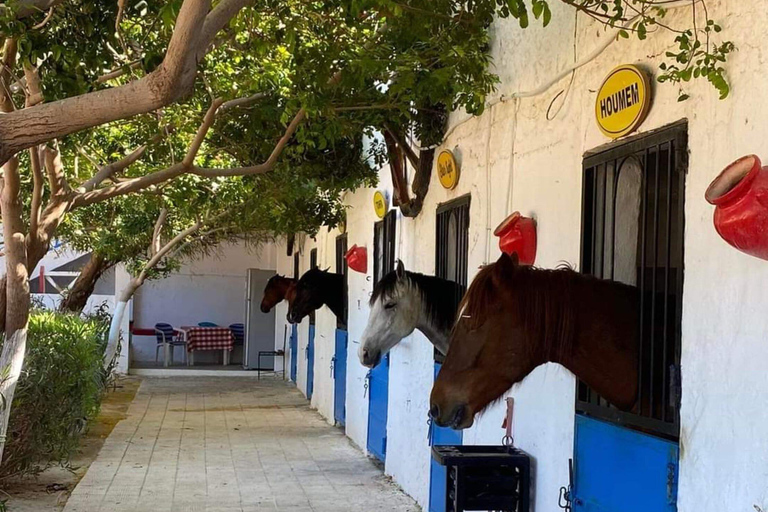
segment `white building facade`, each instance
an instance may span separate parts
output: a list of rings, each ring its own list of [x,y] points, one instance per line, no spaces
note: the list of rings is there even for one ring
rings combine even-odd
[[[738,46],[727,65],[732,94],[723,102],[705,79],[684,86],[691,99],[678,103],[678,87],[653,83],[653,105],[635,136],[672,126],[682,127],[687,140],[684,207],[682,314],[680,354],[681,380],[677,509],[686,512],[768,509],[768,376],[764,363],[768,358],[768,263],[735,251],[718,236],[712,224],[713,207],[703,199],[709,182],[729,163],[751,152],[768,158],[768,92],[756,71],[767,65],[765,51],[749,37],[768,22],[768,11],[758,2],[720,1],[708,2],[710,16],[724,26],[723,36]],[[581,258],[585,154],[612,147],[595,123],[595,96],[604,78],[619,64],[636,64],[654,75],[665,52],[673,48],[675,35],[663,30],[651,33],[646,41],[621,40],[596,53],[613,34],[558,2],[554,3],[552,25],[519,30],[514,20],[501,20],[493,25],[493,70],[502,79],[485,112],[477,118],[458,112],[450,116],[448,134],[440,149],[451,149],[461,165],[461,177],[455,190],[442,189],[434,173],[421,215],[412,219],[396,214],[395,254],[410,271],[435,274],[437,206],[460,197],[470,196],[468,259],[469,282],[480,266],[495,261],[500,253],[493,229],[514,210],[537,220],[538,245],[537,266],[551,268],[565,261],[579,268]],[[574,455],[576,384],[574,376],[558,365],[548,364],[537,369],[509,392],[515,397],[515,442],[535,459],[534,500],[536,511],[558,511],[558,490],[569,483],[568,462]],[[392,349],[389,374],[386,472],[427,510],[430,497],[430,455],[427,414],[434,369],[433,348],[418,331]],[[345,431],[354,443],[366,451],[368,419],[367,369],[360,364],[356,354],[368,314],[368,302],[373,286],[374,189],[362,189],[346,195],[348,246],[365,246],[368,251],[368,274],[348,272],[348,339]],[[312,405],[332,423],[334,416],[334,381],[329,367],[334,356],[335,316],[325,307],[316,313]],[[309,269],[311,250],[317,249],[317,266],[335,268],[337,230],[321,230],[316,239],[298,238],[299,274]],[[500,444],[504,407],[497,403],[484,412],[463,436],[464,444]],[[306,392],[308,321],[299,325],[297,387]],[[277,273],[294,275],[294,260],[281,245],[276,250]],[[288,328],[284,302],[277,309],[276,346],[282,349]],[[689,8],[671,10],[666,21],[673,26],[690,23]],[[393,195],[389,169],[382,169],[378,189]],[[595,58],[558,81],[553,80],[592,53]],[[543,91],[529,97],[526,91]]]

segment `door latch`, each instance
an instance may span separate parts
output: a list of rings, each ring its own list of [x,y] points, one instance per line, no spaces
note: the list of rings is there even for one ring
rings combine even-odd
[[[568,463],[569,469],[569,483],[567,487],[564,486],[559,489],[558,506],[567,512],[571,512],[574,501],[573,494],[573,460],[570,458]]]

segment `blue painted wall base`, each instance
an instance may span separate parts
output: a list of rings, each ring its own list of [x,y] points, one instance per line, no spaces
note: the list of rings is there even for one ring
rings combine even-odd
[[[311,400],[314,384],[314,351],[315,329],[315,325],[310,325],[309,328],[308,341],[305,354],[307,362],[307,372],[306,391],[307,399]]]
[[[346,375],[347,364],[348,334],[346,330],[337,329],[335,337],[335,354],[332,360],[332,375],[334,379],[334,418],[337,424],[344,426],[345,422]]]
[[[388,407],[388,383],[390,359],[390,355],[386,354],[380,363],[368,373],[369,414],[368,419],[367,450],[383,463],[386,458],[387,425]]]
[[[289,344],[290,348],[291,356],[290,380],[295,383],[297,378],[298,345],[298,332],[296,324],[291,324],[291,332]]]

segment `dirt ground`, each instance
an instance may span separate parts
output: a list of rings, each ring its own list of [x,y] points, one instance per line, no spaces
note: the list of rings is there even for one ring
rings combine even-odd
[[[53,512],[62,510],[71,492],[86,472],[91,462],[95,459],[105,440],[118,422],[126,417],[126,412],[138,389],[141,380],[136,377],[121,377],[105,396],[99,416],[91,422],[86,434],[81,441],[79,450],[72,461],[74,472],[58,467],[50,468],[36,478],[28,478],[8,481],[1,484],[3,498],[7,500],[6,504],[8,512]]]

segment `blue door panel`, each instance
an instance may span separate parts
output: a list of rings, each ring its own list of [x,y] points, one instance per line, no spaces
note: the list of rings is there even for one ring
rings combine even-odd
[[[677,443],[577,414],[576,419],[574,465],[574,512],[676,512],[679,447]]]
[[[290,377],[291,381],[296,382],[297,374],[298,348],[298,337],[297,326],[294,324],[292,324],[291,329],[290,342],[291,362],[290,373]]]
[[[337,329],[335,339],[335,353],[333,361],[334,393],[334,419],[340,426],[345,424],[346,377],[347,359],[347,350],[348,334],[346,330]]]
[[[314,351],[315,329],[315,325],[310,325],[309,330],[308,341],[306,349],[307,371],[306,394],[308,399],[311,399],[313,393],[314,379]]]
[[[430,491],[429,512],[445,512],[446,508],[446,481],[447,475],[445,466],[441,465],[432,458],[430,458]],[[430,446],[435,445],[461,445],[463,442],[463,432],[449,428],[443,427],[439,427],[433,424],[430,429]],[[442,365],[439,363],[435,363],[434,374],[436,379]]]
[[[368,423],[367,450],[383,463],[386,457],[388,390],[388,382],[390,358],[388,353],[382,360],[381,363],[369,372],[368,393],[369,391],[369,419]]]

